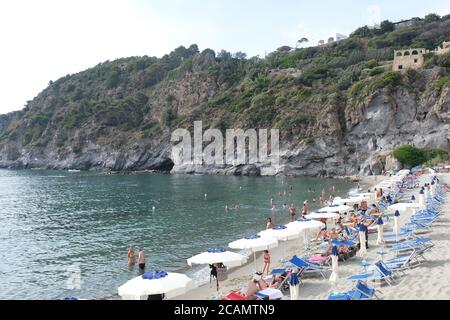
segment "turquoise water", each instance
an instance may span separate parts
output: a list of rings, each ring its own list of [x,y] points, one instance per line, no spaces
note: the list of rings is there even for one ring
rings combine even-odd
[[[342,180],[305,178],[289,179],[279,177],[235,177],[156,174],[148,175],[108,175],[86,172],[74,173],[55,171],[18,171],[0,170],[0,299],[60,299],[66,297],[74,297],[90,299],[114,297],[117,293],[117,287],[138,274],[138,269],[129,269],[127,265],[127,251],[130,244],[143,247],[147,260],[147,270],[154,269],[183,272],[198,278],[202,273],[196,268],[188,268],[186,259],[211,247],[225,247],[229,242],[264,229],[266,217],[273,216],[276,224],[289,222],[289,212],[281,208],[282,204],[294,202],[299,208],[303,200],[308,199],[312,207],[318,208],[311,202],[314,196],[307,188],[315,188],[318,195],[325,188],[327,198],[335,185],[335,194],[345,194],[354,186]],[[278,192],[290,189],[288,185],[293,185],[292,196],[280,197]],[[224,211],[224,204],[234,207],[237,202],[241,204],[241,210]],[[270,201],[273,196],[278,210],[272,213]],[[81,282],[71,283],[74,274],[79,274]]]

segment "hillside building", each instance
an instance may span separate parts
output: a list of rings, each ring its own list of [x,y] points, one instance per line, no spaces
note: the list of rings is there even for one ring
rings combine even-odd
[[[399,50],[395,50],[394,53],[393,70],[398,71],[410,69],[417,69],[422,67],[424,62],[424,55],[427,51],[423,48],[415,48],[413,49]]]
[[[448,42],[443,42],[442,45],[435,49],[435,53],[438,54],[444,54],[448,52],[450,52],[450,41],[446,41]]]
[[[434,50],[428,50],[424,48],[416,48],[400,50],[395,50],[394,52],[393,71],[400,71],[410,69],[417,69],[423,67],[424,61],[424,55],[427,53],[444,54],[450,51],[450,41],[441,43],[443,44]]]
[[[397,22],[394,23],[394,28],[396,29],[410,27],[418,25],[422,19],[418,18],[419,17],[415,17],[413,18],[408,20],[404,20]]]

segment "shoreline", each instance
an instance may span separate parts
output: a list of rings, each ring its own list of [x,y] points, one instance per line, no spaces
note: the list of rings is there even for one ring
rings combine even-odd
[[[356,175],[341,175],[343,176],[335,175],[326,176],[318,175],[297,175],[278,173],[271,175],[251,174],[247,175],[223,174],[219,174],[216,172],[207,173],[203,172],[202,173],[192,172],[174,172],[168,171],[147,169],[141,170],[130,170],[116,171],[108,169],[99,169],[95,168],[87,169],[65,168],[55,168],[33,167],[29,167],[25,168],[21,167],[4,167],[0,166],[0,170],[23,171],[52,171],[76,173],[96,173],[104,175],[145,175],[156,174],[179,175],[183,175],[194,176],[198,175],[203,176],[225,176],[258,177],[275,177],[295,179],[307,177],[309,178],[326,179],[346,180],[350,182],[365,182],[370,184],[371,180],[381,177],[381,180],[389,176],[375,175],[364,176]]]
[[[448,299],[450,292],[450,269],[444,267],[450,263],[442,258],[450,257],[450,235],[446,234],[438,234],[439,238],[434,236],[433,241],[439,249],[435,249],[429,255],[438,260],[432,276],[428,271],[433,261],[406,271],[407,274],[399,285],[381,288],[384,294],[383,298],[388,300],[425,298],[432,299]],[[299,299],[306,299],[325,300],[331,292],[338,292],[350,290],[353,283],[345,279],[348,275],[356,274],[364,271],[359,264],[363,259],[354,257],[347,261],[339,263],[339,278],[336,284],[332,284],[327,280],[320,277],[308,277],[300,287]],[[216,291],[214,282],[210,287],[209,283],[195,288],[182,295],[173,298],[173,300],[211,300],[227,294],[233,290],[239,290],[249,282],[254,271],[254,265],[253,254],[251,254],[246,264],[228,271],[228,279],[219,283],[219,292]],[[272,264],[271,262],[270,270],[281,266],[280,259],[290,257],[296,254],[300,256],[305,252],[303,246],[303,236],[299,239],[283,242],[276,248],[270,250]],[[379,251],[384,250],[384,246],[376,244],[377,234],[370,234],[369,239],[370,247],[365,258],[369,262],[373,263],[380,259]],[[437,222],[432,228],[432,232],[442,231],[440,224],[446,225],[448,230],[448,217],[450,213],[449,192],[445,194],[446,200],[442,207],[442,212],[447,216],[447,220],[442,219],[441,223]],[[388,179],[388,176],[370,176],[368,177],[358,177],[360,184],[371,188],[382,180]],[[256,259],[257,269],[261,269],[263,264],[262,254],[257,252]],[[406,190],[405,199],[413,194],[417,197],[419,189]],[[410,215],[402,214],[400,218],[400,225],[407,223]],[[420,185],[428,182],[430,175],[426,174],[420,177]],[[450,173],[438,175],[450,182]],[[387,224],[385,230],[392,233],[392,225]],[[424,283],[416,286],[418,279],[424,279]],[[441,282],[442,274],[446,274],[445,279],[449,279]],[[432,292],[425,296],[424,291]],[[420,235],[419,236],[432,237],[429,235]],[[424,269],[421,273],[416,269]],[[310,232],[309,239],[313,236]]]
[[[247,263],[237,268],[229,269],[227,276],[227,280],[219,283],[219,296],[228,294],[231,290],[238,290],[249,282],[254,271],[254,260],[252,252],[249,256]],[[304,253],[304,245],[303,236],[297,239],[285,242],[280,242],[278,247],[270,250],[271,260],[272,262],[270,268],[273,269],[282,265],[280,260],[290,256],[291,257],[296,254],[299,255]],[[215,289],[215,285],[214,281],[211,285],[208,283],[199,286],[182,295],[173,298],[173,300],[209,300],[218,298],[218,293]],[[387,178],[386,176],[371,176],[367,177],[358,177],[361,187],[370,187]],[[256,255],[256,264],[258,269],[262,269],[263,261],[262,253],[259,251]],[[307,238],[311,240],[316,234],[309,233]],[[357,176],[348,176],[343,179],[350,179]]]

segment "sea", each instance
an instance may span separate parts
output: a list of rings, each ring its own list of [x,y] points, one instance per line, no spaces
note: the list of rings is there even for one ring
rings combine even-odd
[[[327,200],[330,194],[345,195],[357,186],[343,179],[296,178],[153,174],[109,174],[94,172],[79,172],[32,170],[0,170],[0,299],[62,299],[74,297],[80,299],[118,299],[117,287],[140,274],[137,267],[127,267],[127,252],[130,245],[142,248],[146,256],[146,271],[160,270],[185,273],[199,285],[207,281],[209,273],[208,266],[188,266],[186,260],[190,257],[214,247],[227,248],[228,243],[265,229],[267,217],[271,217],[275,224],[284,224],[290,221],[289,211],[282,206],[294,203],[299,211],[304,200],[308,200],[311,210],[320,208],[319,196],[323,189]],[[231,209],[227,213],[224,208],[225,204]],[[276,203],[272,211],[271,199]]]

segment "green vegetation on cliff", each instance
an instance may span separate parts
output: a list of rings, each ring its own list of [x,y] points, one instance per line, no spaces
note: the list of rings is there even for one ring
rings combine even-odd
[[[401,163],[406,166],[411,167],[424,164],[431,166],[439,164],[450,160],[450,152],[447,150],[438,149],[434,148],[418,148],[414,146],[410,145],[404,145],[395,149],[393,152],[394,157]]]
[[[247,58],[241,51],[233,54],[223,50],[217,53],[210,49],[200,52],[196,44],[186,48],[182,46],[161,58],[144,56],[107,61],[80,73],[66,76],[53,82],[6,125],[2,126],[0,117],[0,145],[6,141],[15,141],[24,147],[42,147],[52,142],[60,149],[68,148],[79,151],[91,141],[119,147],[122,142],[131,144],[142,139],[156,139],[178,126],[190,127],[194,120],[203,120],[204,125],[224,129],[228,126],[247,128],[280,128],[283,139],[295,142],[311,143],[320,134],[340,135],[346,128],[344,112],[347,106],[357,107],[369,95],[379,90],[394,90],[400,86],[414,86],[416,74],[412,72],[402,74],[390,71],[389,60],[393,59],[393,50],[405,47],[422,47],[433,49],[444,40],[450,40],[450,18],[428,17],[416,26],[394,30],[392,23],[384,21],[380,30],[357,29],[349,39],[321,46],[271,52],[264,60],[258,57]],[[434,84],[439,89],[449,86],[450,68],[450,55],[427,57],[426,68],[440,67],[440,77]],[[329,117],[340,119],[336,124],[330,124]],[[418,86],[415,90],[419,93],[425,88]]]

